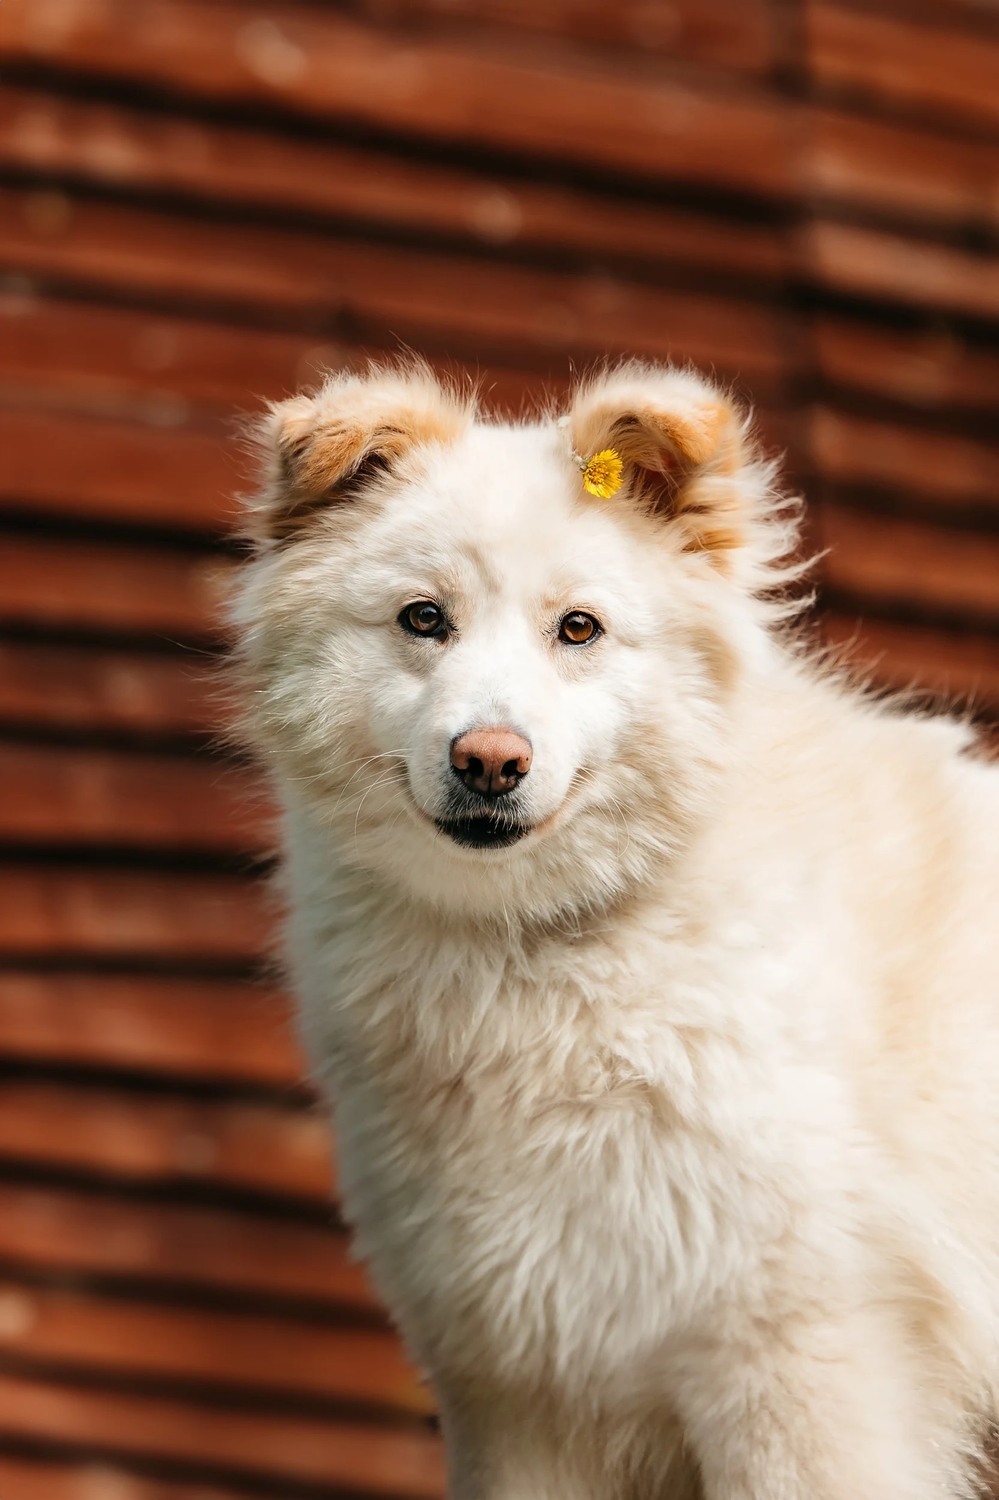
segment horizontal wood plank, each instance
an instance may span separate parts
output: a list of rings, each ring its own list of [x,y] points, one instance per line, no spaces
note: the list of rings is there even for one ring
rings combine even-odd
[[[231,1099],[204,1099],[103,1086],[85,1086],[34,1079],[0,1078],[0,1158],[54,1169],[93,1173],[103,1178],[156,1187],[193,1185],[305,1199],[324,1205],[331,1202],[335,1193],[328,1120],[318,1108],[257,1104]]]
[[[223,427],[210,434],[181,427],[170,431],[97,417],[76,417],[63,413],[0,410],[0,446],[6,458],[0,477],[0,504],[31,513],[95,517],[117,522],[211,533],[234,528],[239,514],[234,492],[247,484],[247,465]]]
[[[821,87],[846,91],[856,97],[889,103],[901,109],[993,130],[999,120],[999,96],[994,85],[999,72],[999,41],[976,29],[929,23],[919,15],[879,12],[874,7],[838,3],[834,0],[805,0],[806,52],[810,79]],[[941,7],[941,21],[948,13]]]
[[[35,1438],[122,1456],[142,1455],[245,1474],[251,1472],[274,1481],[320,1484],[362,1493],[434,1500],[443,1493],[443,1466],[439,1441],[429,1433],[374,1427],[259,1411],[250,1412],[191,1400],[148,1397],[9,1376],[0,1376],[0,1437]]]
[[[870,674],[875,681],[903,691],[924,689],[943,699],[994,712],[999,703],[999,642],[994,635],[941,630],[888,620],[857,617],[848,613],[824,612],[820,624],[824,639],[842,650],[845,658],[862,675]]]
[[[0,534],[0,622],[9,626],[23,626],[60,631],[84,631],[161,640],[216,643],[221,639],[224,601],[232,576],[232,560],[208,552],[150,543],[145,545],[87,541],[41,534]]]
[[[999,145],[992,141],[969,141],[910,124],[817,106],[808,116],[805,145],[810,190],[825,198],[866,207],[882,215],[892,212],[942,225],[963,227],[994,226],[999,220]]]
[[[883,608],[903,606],[907,609],[984,620],[999,620],[999,539],[991,536],[833,504],[822,505],[817,522],[822,546],[830,549],[821,566],[830,586],[855,598],[870,598]]]
[[[820,377],[835,385],[905,402],[918,411],[957,409],[992,415],[999,410],[999,349],[974,347],[953,332],[938,327],[918,331],[894,329],[818,314],[811,323],[811,335]]]
[[[273,926],[271,901],[260,882],[231,876],[81,866],[35,863],[0,863],[0,956],[37,958],[172,959],[189,963],[241,965],[263,958]]]
[[[994,321],[999,317],[999,257],[990,251],[979,252],[819,218],[806,226],[801,237],[803,270],[815,283],[851,294],[879,300],[885,303]]]
[[[540,4],[525,0],[361,0],[360,11],[378,21],[413,26],[438,20],[480,26],[483,21],[542,35],[566,38],[572,42],[607,44],[613,50],[633,47],[671,61],[682,59],[753,73],[768,70],[777,59],[776,18],[769,0],[676,0],[667,7],[647,4],[647,0],[625,0],[611,8],[602,0],[546,0]]]
[[[671,355],[716,365],[729,374],[751,376],[756,389],[773,390],[788,360],[776,314],[768,305],[742,298],[674,290],[608,273],[563,273],[469,256],[335,238],[329,235],[181,218],[157,210],[4,188],[0,192],[0,269],[95,289],[115,289],[200,303],[212,309],[241,308],[305,321],[337,339],[349,332],[357,343],[373,340],[385,349],[405,338],[457,356],[474,347],[565,375],[568,357],[586,360],[610,354]],[[232,514],[219,500],[239,484],[222,455],[224,445],[199,432],[188,437],[191,453],[204,444],[206,466],[195,494],[177,499],[177,518],[210,525]],[[110,477],[113,493],[133,494],[138,480],[122,463],[120,475]],[[165,463],[179,468],[185,448],[183,435],[171,434],[177,453]],[[152,442],[136,436],[138,468]]]
[[[41,1271],[79,1274],[125,1283],[230,1292],[256,1298],[268,1297],[375,1311],[379,1305],[363,1270],[349,1258],[346,1239],[339,1231],[246,1212],[143,1202],[84,1192],[0,1183],[0,1261]]]
[[[123,11],[111,0],[93,0],[83,9],[70,0],[34,0],[30,11],[15,10],[0,34],[0,60],[68,66],[79,74],[123,79],[222,101],[270,101],[312,117],[406,132],[426,140],[522,152],[655,179],[697,180],[772,196],[790,189],[790,148],[779,105],[763,93],[699,87],[604,55],[591,59],[563,53],[538,61],[519,48],[399,34],[293,0],[279,11],[243,0],[151,0]]]
[[[219,664],[194,653],[172,653],[0,640],[0,723],[30,729],[123,734],[159,738],[217,736],[229,717]]]
[[[274,820],[259,776],[233,764],[203,756],[193,757],[17,743],[0,745],[0,783],[6,790],[0,809],[0,842],[30,845],[85,846],[233,854],[271,851],[275,842]]]
[[[41,1457],[27,1458],[0,1452],[0,1492],[17,1500],[245,1500],[245,1493],[202,1484],[195,1481],[188,1483],[148,1477],[109,1463],[85,1460],[61,1460]]]
[[[815,407],[810,414],[809,427],[812,454],[819,473],[838,484],[875,486],[936,503],[942,509],[976,508],[999,512],[999,488],[996,465],[999,450],[989,444],[943,432],[937,432],[861,417],[829,407]]]
[[[137,419],[170,429],[206,412],[223,413],[229,421],[243,411],[259,410],[263,398],[280,398],[313,381],[319,372],[340,361],[341,350],[314,338],[166,314],[44,297],[23,286],[0,295],[0,401],[27,406],[27,392],[43,393],[52,405],[59,399],[112,416],[127,408]]]
[[[0,404],[19,409],[64,410],[78,414],[124,418],[163,428],[190,424],[209,431],[230,445],[263,409],[264,400],[281,399],[299,389],[314,387],[330,369],[363,369],[376,350],[319,338],[275,333],[222,323],[45,296],[26,288],[0,295]],[[484,410],[519,412],[526,402],[541,404],[564,393],[567,379],[544,379],[535,372],[490,364],[487,379],[476,365],[430,357],[429,363],[451,378],[463,378],[478,386]],[[395,340],[384,356],[392,358],[399,352]]]
[[[227,1312],[32,1286],[0,1277],[0,1354],[13,1354],[36,1363],[107,1376],[127,1376],[315,1398],[355,1405],[370,1405],[404,1413],[423,1414],[433,1411],[433,1398],[402,1355],[396,1337],[384,1329],[352,1329],[258,1314]]]
[[[770,279],[779,275],[788,258],[780,228],[747,220],[734,241],[726,218],[661,203],[653,205],[605,193],[478,168],[460,168],[336,142],[316,142],[263,129],[183,118],[11,87],[0,89],[0,163],[19,170],[58,175],[118,189],[179,192],[212,206],[231,203],[270,212],[290,210],[422,235],[439,234],[503,250],[507,245],[562,252],[575,261],[596,256],[603,262],[641,261],[650,265],[681,264]],[[163,341],[157,334],[128,353],[129,362],[155,357]],[[202,381],[212,374],[210,368],[194,371]],[[248,389],[263,389],[261,382],[246,381]],[[280,354],[280,340],[274,335],[274,352]]]
[[[283,996],[251,982],[173,978],[146,974],[61,972],[40,973],[0,967],[0,1057],[40,1064],[138,1072],[155,1076],[256,1084],[284,1089],[296,1085],[305,1075],[306,1065],[294,1034],[289,1001]]]

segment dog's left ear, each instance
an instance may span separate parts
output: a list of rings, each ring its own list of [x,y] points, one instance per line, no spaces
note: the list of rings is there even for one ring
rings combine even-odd
[[[575,453],[587,457],[609,447],[616,450],[624,465],[623,479],[631,498],[645,509],[677,525],[685,549],[705,554],[723,573],[733,572],[735,555],[750,542],[761,475],[766,471],[757,461],[747,435],[747,420],[729,398],[696,374],[681,370],[630,365],[593,381],[576,395],[568,421]]]

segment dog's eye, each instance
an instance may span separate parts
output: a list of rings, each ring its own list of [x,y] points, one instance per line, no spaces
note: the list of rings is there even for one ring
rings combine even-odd
[[[438,605],[426,600],[411,603],[403,609],[398,617],[398,623],[408,632],[417,636],[428,637],[440,636],[446,633],[447,622],[443,612]]]
[[[584,645],[594,640],[601,632],[600,622],[593,616],[579,611],[574,611],[565,615],[560,622],[558,633],[559,640],[565,643],[575,645]]]

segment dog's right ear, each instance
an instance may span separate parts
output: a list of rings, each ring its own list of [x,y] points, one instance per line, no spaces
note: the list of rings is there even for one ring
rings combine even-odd
[[[361,493],[377,476],[402,470],[409,456],[426,444],[448,444],[460,436],[472,418],[472,402],[444,386],[424,367],[406,369],[374,369],[366,376],[340,375],[330,377],[316,396],[298,396],[274,405],[257,430],[257,439],[263,452],[264,484],[250,502],[250,531],[258,542],[287,540],[297,534],[317,512],[347,502]]]

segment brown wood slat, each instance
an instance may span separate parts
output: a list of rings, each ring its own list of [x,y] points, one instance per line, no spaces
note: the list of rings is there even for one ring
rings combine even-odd
[[[443,1493],[443,1466],[439,1441],[428,1433],[281,1415],[267,1411],[246,1412],[200,1402],[81,1389],[27,1378],[0,1376],[0,1435],[42,1439],[125,1456],[150,1455],[214,1469],[253,1473],[273,1481],[322,1484],[364,1493],[434,1500]]]
[[[0,841],[38,845],[80,845],[231,854],[271,850],[274,845],[273,817],[265,801],[260,777],[237,766],[209,759],[44,745],[0,744],[0,783],[6,791],[0,806]]]
[[[855,597],[869,598],[884,606],[902,606],[968,617],[999,619],[999,539],[993,536],[912,521],[831,504],[822,504],[818,521],[821,544],[830,549],[822,564],[825,577],[833,587]]]
[[[218,640],[222,633],[223,602],[233,566],[227,558],[155,545],[123,545],[0,534],[0,621],[8,625],[83,630],[181,640]]]
[[[989,142],[970,142],[913,126],[818,107],[808,116],[807,145],[808,191],[845,202],[862,204],[882,213],[888,210],[949,225],[996,225],[999,220],[999,146]]]
[[[36,1080],[0,1079],[0,1157],[99,1175],[152,1186],[196,1184],[305,1198],[321,1204],[331,1203],[335,1193],[328,1120],[319,1110],[247,1103],[229,1099],[205,1100],[102,1087],[85,1087]]]
[[[679,0],[668,7],[648,4],[646,0],[626,0],[612,7],[603,0],[545,0],[540,5],[529,0],[361,0],[360,10],[377,21],[412,24],[434,19],[478,23],[484,20],[577,42],[605,43],[616,49],[631,47],[671,60],[688,60],[753,73],[768,70],[776,62],[775,17],[767,0]]]
[[[270,1316],[138,1303],[127,1299],[34,1287],[5,1279],[0,1281],[0,1352],[45,1364],[105,1375],[126,1375],[314,1397],[425,1415],[434,1409],[433,1399],[401,1353],[396,1336],[382,1329],[351,1329]]]
[[[817,282],[851,294],[874,298],[890,304],[901,304],[977,318],[999,319],[999,258],[905,236],[817,219],[803,229],[801,239],[803,270]]]
[[[863,390],[904,401],[921,410],[954,408],[999,412],[999,352],[970,346],[954,334],[938,329],[917,332],[889,329],[818,314],[812,321],[811,336],[820,372],[825,379],[843,387]]]
[[[298,389],[313,387],[330,369],[365,368],[378,349],[242,328],[232,325],[47,297],[24,289],[0,294],[0,404],[18,408],[67,409],[78,414],[120,416],[170,428],[189,420],[219,436],[218,417],[223,416],[222,441],[226,444],[262,411],[265,399],[280,399]],[[487,373],[475,363],[430,356],[427,362],[449,378],[465,379],[477,387],[484,410],[518,414],[527,404],[542,405],[567,390],[567,376],[544,379],[536,373],[490,362]],[[389,360],[400,353],[397,339],[381,355]]]
[[[289,1002],[282,996],[251,983],[166,978],[147,975],[19,972],[0,968],[0,1056],[39,1063],[137,1071],[166,1077],[221,1080],[287,1088],[305,1077],[306,1066],[294,1035]]]
[[[5,458],[0,480],[0,503],[23,510],[213,532],[232,528],[239,512],[233,495],[246,480],[246,463],[221,425],[216,433],[203,433],[184,428],[165,430],[101,418],[78,418],[62,413],[0,410],[0,446]]]
[[[809,429],[813,456],[820,474],[838,483],[875,485],[935,501],[946,507],[975,506],[999,512],[999,474],[995,447],[961,437],[862,418],[826,407],[815,407],[809,415]]]
[[[137,1202],[77,1191],[45,1189],[0,1182],[0,1260],[51,1272],[83,1274],[137,1284],[222,1290],[255,1298],[271,1296],[375,1311],[379,1304],[362,1269],[349,1258],[345,1236],[335,1231],[245,1212]]]
[[[327,214],[419,233],[441,233],[501,248],[511,244],[614,259],[632,258],[656,265],[678,263],[774,278],[786,267],[785,245],[779,228],[748,222],[740,225],[737,241],[724,219],[660,204],[650,205],[555,183],[539,184],[507,174],[460,169],[330,142],[316,143],[263,130],[194,121],[30,90],[0,89],[0,162],[23,171],[66,174],[112,187],[180,191],[212,204],[229,203]],[[270,388],[247,378],[241,392]],[[134,363],[135,351],[128,349],[125,362]],[[212,373],[195,368],[199,381]]]
[[[279,398],[314,379],[320,369],[336,361],[338,350],[316,339],[133,310],[47,299],[23,290],[0,296],[0,397],[27,405],[22,392],[32,386],[80,403],[86,400],[96,412],[106,408],[111,415],[126,403],[146,420],[173,426],[189,416],[192,406],[222,410],[228,420],[238,410],[259,410],[260,398]]]
[[[88,647],[0,641],[0,722],[24,728],[108,732],[169,737],[216,736],[228,717],[219,665],[194,654],[178,655]]]
[[[523,151],[661,179],[674,177],[776,195],[790,189],[789,145],[780,104],[762,94],[690,87],[623,60],[552,55],[544,65],[527,61],[521,48],[397,36],[331,11],[289,2],[276,11],[241,0],[151,0],[122,9],[111,0],[93,0],[83,9],[70,0],[34,0],[30,9],[14,10],[0,33],[0,59],[68,66],[78,73],[125,78],[222,100],[272,100],[312,116],[410,132],[427,139]]]
[[[247,416],[251,419],[263,409],[264,399],[279,399],[304,386],[311,387],[330,369],[363,366],[375,351],[312,338],[239,328],[230,325],[45,297],[23,292],[0,297],[0,405],[62,409],[83,413],[123,417],[163,426],[189,421],[219,435],[218,415],[225,417],[220,439],[228,444]],[[543,400],[562,391],[566,381],[544,382],[536,373],[490,365],[481,393],[484,406],[492,410],[519,410],[525,399]],[[450,359],[437,362],[441,371],[477,382],[483,372]],[[387,355],[399,352],[395,342]]]
[[[999,123],[999,92],[995,89],[999,69],[999,43],[977,30],[930,24],[918,17],[881,13],[868,6],[839,4],[832,0],[805,0],[806,53],[810,78],[821,87],[834,88],[924,114],[928,113],[989,129]]]
[[[825,613],[820,621],[824,639],[846,651],[846,659],[862,672],[869,671],[877,681],[896,689],[924,688],[946,700],[957,700],[990,710],[999,706],[999,641],[993,636],[945,631],[878,619],[859,619],[848,614]]]
[[[196,1483],[189,1484],[149,1478],[131,1473],[117,1466],[94,1461],[64,1462],[38,1458],[22,1458],[0,1453],[0,1492],[12,1500],[246,1500],[245,1494]]]
[[[529,365],[543,356],[561,374],[567,355],[587,360],[608,353],[687,357],[752,377],[757,389],[775,385],[787,358],[776,313],[765,305],[736,298],[676,292],[604,274],[563,274],[466,256],[333,239],[325,235],[189,220],[148,209],[0,189],[0,268],[72,280],[87,286],[203,300],[211,305],[261,307],[336,329],[339,319],[386,348],[402,337],[440,349],[445,339],[510,351]],[[221,441],[197,493],[177,501],[177,516],[205,525],[229,515],[218,499],[239,484],[224,464]],[[125,464],[111,482],[115,493],[129,482]],[[141,453],[154,447],[154,437],[133,438]],[[200,433],[191,435],[192,452],[212,439]],[[178,455],[168,462],[179,468],[183,443],[170,434]],[[210,499],[205,497],[209,473],[215,481]]]
[[[261,883],[235,877],[79,867],[70,865],[0,864],[0,954],[15,957],[146,959],[175,959],[190,962],[242,964],[263,957],[272,925],[270,903]]]

